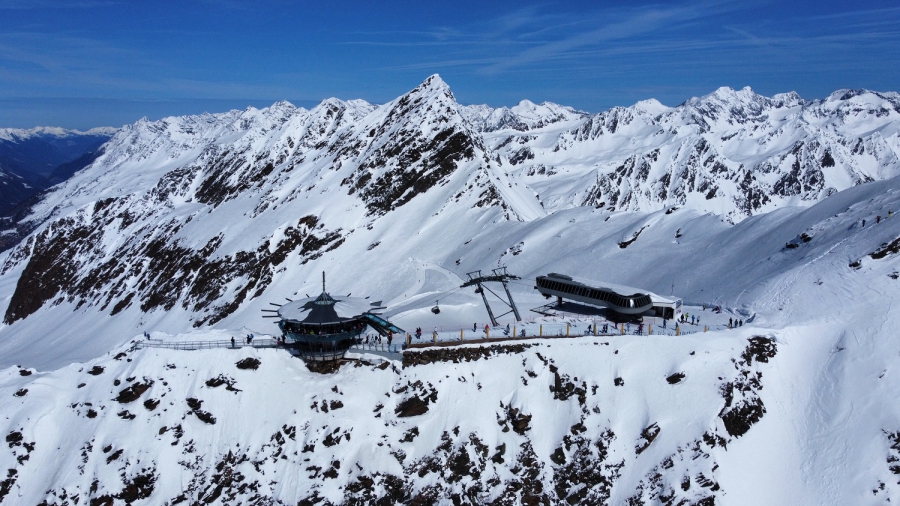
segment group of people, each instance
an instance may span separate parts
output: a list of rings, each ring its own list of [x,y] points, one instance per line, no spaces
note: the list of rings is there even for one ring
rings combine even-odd
[[[736,319],[729,318],[729,327],[727,328],[731,328],[742,327],[743,323],[742,319],[739,320],[735,318]]]
[[[365,337],[365,344],[383,344],[383,336],[377,333],[373,334],[367,333]],[[386,338],[388,346],[392,343],[393,337],[393,333],[390,331],[388,331]]]
[[[880,224],[882,217],[881,215],[877,215],[876,218],[876,224]],[[893,214],[892,209],[889,209],[887,213],[887,218],[891,218]],[[864,226],[865,228],[866,222],[868,220],[863,219],[861,223],[863,228]]]
[[[683,323],[687,323],[689,319],[691,321],[689,322],[693,325],[698,325],[700,324],[700,320],[699,316],[691,315],[688,314],[690,313],[683,313],[680,318],[680,322]]]
[[[252,344],[252,340],[254,339],[254,334],[247,334],[245,337],[245,341],[248,345]],[[233,335],[230,340],[231,342],[231,346],[233,349],[236,345],[236,341]],[[281,338],[278,338],[278,345],[281,345]]]

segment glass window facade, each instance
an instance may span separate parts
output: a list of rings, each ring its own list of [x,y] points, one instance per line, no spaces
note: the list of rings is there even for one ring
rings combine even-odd
[[[589,287],[578,282],[553,279],[544,276],[540,276],[536,279],[538,289],[553,291],[559,293],[551,295],[565,294],[579,297],[597,300],[615,308],[626,308],[630,309],[646,307],[648,309],[652,306],[652,302],[648,294],[644,294],[622,295],[610,290],[605,290]]]

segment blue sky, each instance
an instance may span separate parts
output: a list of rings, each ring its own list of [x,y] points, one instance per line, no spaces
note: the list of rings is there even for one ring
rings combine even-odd
[[[140,118],[264,106],[282,98],[307,108],[330,96],[383,103],[415,87],[430,74],[440,73],[463,104],[513,105],[522,99],[555,102],[594,112],[652,97],[672,106],[721,86],[749,87],[765,95],[795,90],[805,98],[822,98],[838,88],[867,88],[882,91],[900,90],[900,6],[897,1],[815,1],[566,2],[480,1],[317,2],[212,0],[146,1],[86,0],[0,0],[0,127],[55,125],[74,128],[131,123]]]

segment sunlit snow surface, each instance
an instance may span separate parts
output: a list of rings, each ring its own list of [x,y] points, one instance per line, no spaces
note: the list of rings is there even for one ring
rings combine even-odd
[[[626,212],[571,205],[575,178],[541,179],[490,163],[487,177],[480,162],[464,162],[447,180],[377,218],[339,184],[344,174],[311,161],[274,183],[213,208],[188,200],[154,201],[151,190],[163,174],[195,161],[209,146],[190,143],[206,125],[214,142],[234,142],[222,121],[197,117],[190,135],[169,124],[171,135],[122,144],[106,155],[124,160],[82,172],[35,212],[90,220],[94,201],[110,196],[129,196],[128,208],[145,217],[130,228],[112,228],[95,247],[113,256],[130,240],[146,240],[141,228],[169,219],[185,224],[176,238],[197,249],[221,231],[226,236],[215,256],[255,250],[268,238],[277,243],[301,215],[319,216],[328,230],[343,229],[341,246],[305,263],[292,252],[261,296],[249,299],[213,328],[190,329],[197,315],[180,305],[143,314],[137,303],[112,316],[98,304],[55,299],[25,319],[0,329],[0,436],[8,438],[0,453],[0,504],[81,504],[106,497],[118,504],[173,504],[180,499],[218,504],[284,503],[320,498],[331,503],[409,502],[418,497],[426,502],[519,503],[534,495],[552,502],[675,504],[714,497],[717,504],[882,504],[900,499],[895,459],[899,458],[900,312],[894,307],[900,288],[900,255],[869,256],[900,237],[900,219],[895,216],[876,225],[874,216],[900,210],[900,184],[891,153],[880,151],[869,168],[883,176],[798,207],[784,205],[734,222],[689,201],[669,214],[661,206]],[[458,288],[468,272],[501,266],[524,278],[509,285],[531,334],[542,325],[551,336],[564,333],[564,320],[542,319],[528,309],[547,303],[532,287],[534,276],[554,272],[680,296],[711,330],[688,325],[689,336],[592,336],[521,341],[527,348],[500,348],[477,360],[449,358],[411,367],[377,354],[355,353],[361,361],[332,374],[313,373],[283,350],[241,348],[187,351],[131,348],[146,330],[157,341],[226,340],[252,333],[263,338],[278,330],[260,309],[318,293],[324,269],[330,293],[384,301],[385,315],[406,331],[422,327],[426,340],[436,328],[443,339],[478,337],[488,319],[479,295]],[[231,112],[233,121],[270,121],[269,133],[292,121],[306,129],[311,123],[286,103],[266,112]],[[766,412],[742,434],[731,434],[725,420],[733,407],[758,401]],[[10,301],[26,262],[13,263],[12,250],[1,255],[0,300]],[[485,178],[501,189],[508,209],[475,206]],[[387,111],[359,102],[344,104],[347,124]],[[765,362],[747,351],[755,335],[770,339],[777,351]],[[402,418],[404,401],[426,398],[427,412]],[[518,110],[561,115],[560,122],[579,121],[574,111],[552,112],[521,103]],[[706,101],[748,99],[746,91],[720,90]],[[671,109],[647,102],[630,112],[657,116]],[[136,384],[149,385],[131,402],[118,402],[122,391]],[[746,319],[743,328],[722,329],[728,317]],[[571,334],[582,333],[589,319],[572,319]],[[237,362],[256,357],[259,369],[238,369]],[[177,148],[154,151],[149,146],[163,138]],[[491,337],[498,337],[507,323],[522,327],[507,314]],[[884,145],[896,142],[896,132],[883,130]],[[794,108],[798,97],[772,97]],[[373,122],[351,127],[366,135]],[[470,184],[474,190],[455,201],[454,196]],[[254,215],[264,198],[274,206]],[[702,304],[723,306],[715,317]],[[148,134],[137,127],[118,136]]]

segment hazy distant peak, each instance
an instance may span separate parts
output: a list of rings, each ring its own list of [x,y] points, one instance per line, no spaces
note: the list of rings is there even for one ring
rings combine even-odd
[[[797,93],[791,90],[791,92],[781,93],[773,95],[772,100],[778,104],[789,107],[794,106],[802,105],[808,102]]]
[[[62,138],[76,136],[112,136],[118,129],[111,127],[98,127],[83,131],[58,127],[46,126],[38,126],[30,129],[4,128],[0,128],[0,140],[23,140],[38,136]]]
[[[642,100],[634,104],[633,108],[639,111],[643,111],[652,115],[656,115],[671,111],[673,108],[666,106],[654,98]]]

